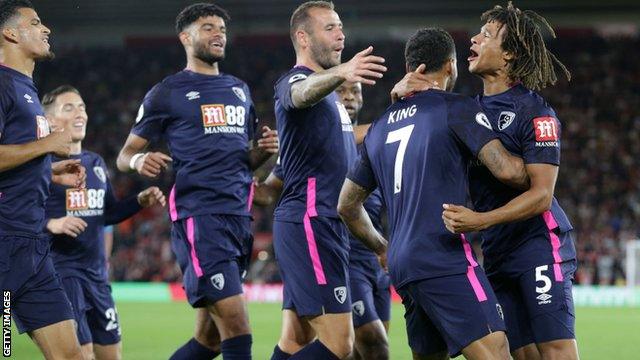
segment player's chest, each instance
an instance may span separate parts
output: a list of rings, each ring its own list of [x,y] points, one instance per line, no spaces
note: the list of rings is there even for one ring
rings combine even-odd
[[[1,139],[2,143],[11,144],[16,144],[34,141],[45,137],[50,134],[50,127],[49,123],[45,117],[36,92],[31,87],[17,87],[14,96],[15,101],[11,110],[8,115],[4,131]]]
[[[177,120],[175,125],[188,130],[193,136],[204,135],[245,135],[252,116],[251,101],[245,91],[239,87],[228,88],[184,90],[174,98],[174,116]]]
[[[102,166],[96,165],[82,164],[86,167],[87,179],[87,185],[85,189],[62,188],[58,188],[59,194],[64,200],[64,204],[67,214],[80,217],[102,216],[105,203],[105,197],[107,189],[107,183],[106,170]]]
[[[521,137],[519,133],[520,128],[519,123],[522,119],[522,115],[519,116],[517,109],[507,109],[503,108],[483,108],[489,120],[493,129],[497,134],[502,143],[506,149],[513,153],[521,154],[522,150]]]

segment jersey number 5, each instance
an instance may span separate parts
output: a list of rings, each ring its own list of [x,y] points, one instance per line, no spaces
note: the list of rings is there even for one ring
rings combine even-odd
[[[391,144],[399,141],[400,143],[397,150],[395,159],[394,172],[394,194],[400,193],[401,191],[403,163],[405,154],[409,140],[415,125],[413,124],[396,130],[389,132],[386,140],[386,144]]]

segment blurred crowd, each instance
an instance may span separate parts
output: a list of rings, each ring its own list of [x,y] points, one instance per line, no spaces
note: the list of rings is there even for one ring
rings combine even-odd
[[[603,38],[588,30],[559,32],[559,39],[552,42],[551,47],[572,72],[571,82],[561,79],[556,86],[541,92],[555,109],[563,125],[562,142],[562,163],[555,195],[573,222],[579,263],[576,279],[580,284],[620,284],[624,282],[625,243],[640,236],[640,138],[640,39],[631,37]],[[176,40],[161,41],[131,41],[123,48],[75,48],[59,46],[56,59],[37,67],[35,79],[41,94],[63,84],[71,84],[82,92],[89,114],[88,136],[83,146],[102,155],[110,168],[110,176],[119,197],[125,197],[150,184],[136,174],[123,174],[115,169],[115,158],[126,138],[145,93],[164,77],[182,69],[185,64],[183,51]],[[110,265],[112,279],[116,281],[180,281],[180,273],[171,250],[169,221],[166,208],[148,209],[115,227],[115,240]],[[273,36],[236,38],[228,44],[227,58],[220,69],[248,82],[262,124],[274,127],[273,102],[273,85],[279,76],[294,64],[294,54],[287,37]],[[374,52],[386,58],[389,71],[377,85],[364,88],[364,108],[359,119],[363,123],[370,122],[389,105],[389,89],[404,75],[403,41],[372,41]],[[255,282],[278,282],[279,278],[271,247],[271,224],[273,207],[254,209],[256,239],[253,265],[248,277]],[[481,92],[481,81],[468,74],[466,64],[469,33],[454,33],[458,47],[459,80],[455,91],[471,95]],[[359,41],[348,44],[342,60],[348,60],[352,55],[370,44]],[[172,182],[171,173],[156,182],[167,192]],[[258,170],[257,175],[265,178],[273,162]]]

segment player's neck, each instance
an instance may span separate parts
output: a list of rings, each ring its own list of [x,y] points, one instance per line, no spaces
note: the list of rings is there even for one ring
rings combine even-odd
[[[22,54],[14,51],[11,51],[5,48],[0,53],[0,64],[10,68],[19,72],[31,78],[32,78],[35,66],[35,60],[31,58],[26,57]]]
[[[209,75],[219,75],[219,67],[217,62],[212,64],[207,63],[201,60],[194,57],[189,57],[187,63],[186,70],[196,73],[200,74]]]
[[[502,93],[506,91],[513,86],[513,82],[504,74],[499,74],[497,75],[491,75],[483,77],[484,90],[483,92],[485,96],[489,96],[498,94]]]
[[[70,154],[73,155],[77,155],[81,154],[82,150],[82,145],[81,141],[77,141],[79,142],[75,142],[71,143],[70,148]]]
[[[296,67],[301,66],[307,67],[315,72],[319,72],[325,70],[322,66],[321,66],[309,56],[305,54],[297,54],[296,57]]]

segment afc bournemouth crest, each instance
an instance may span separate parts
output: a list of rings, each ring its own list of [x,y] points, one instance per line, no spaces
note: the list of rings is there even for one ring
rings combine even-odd
[[[345,286],[342,286],[334,288],[334,295],[336,299],[340,304],[344,304],[347,298],[347,289]]]
[[[246,97],[245,93],[243,89],[239,87],[232,87],[232,90],[234,93],[241,101],[246,102]]]
[[[353,313],[361,317],[363,316],[365,312],[365,308],[364,304],[362,300],[361,300],[353,303],[352,306]]]
[[[212,284],[217,290],[221,290],[224,288],[225,282],[224,276],[222,273],[218,273],[210,277],[210,279]]]
[[[512,123],[516,116],[514,112],[506,111],[504,111],[500,113],[500,114],[498,122],[498,127],[500,131],[501,131],[505,129]]]
[[[99,166],[97,166],[93,168],[94,173],[99,180],[104,183],[106,183],[106,174],[103,168]]]

